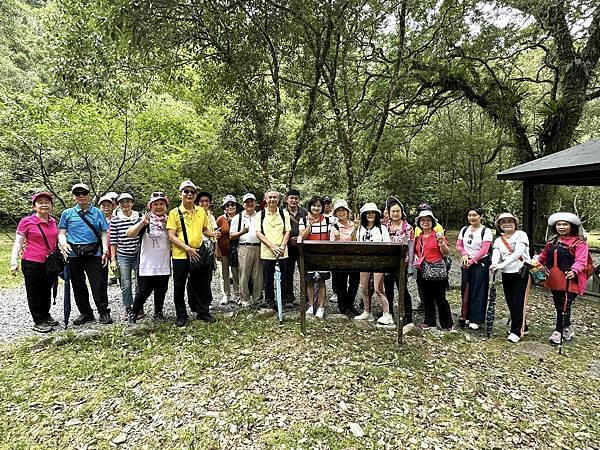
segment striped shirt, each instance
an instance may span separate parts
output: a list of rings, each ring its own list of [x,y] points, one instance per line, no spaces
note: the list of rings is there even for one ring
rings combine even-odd
[[[299,223],[299,229],[300,235],[303,235],[304,230],[310,225],[311,226],[310,234],[305,238],[301,238],[304,240],[330,240],[330,235],[331,229],[333,224],[330,218],[320,214],[319,221],[309,225],[308,216],[301,219]]]
[[[121,211],[111,219],[110,226],[110,243],[117,246],[117,256],[135,256],[136,254],[139,237],[138,236],[131,238],[126,237],[126,233],[129,228],[137,223],[141,220],[141,215],[139,212],[133,211],[130,217],[125,216]]]

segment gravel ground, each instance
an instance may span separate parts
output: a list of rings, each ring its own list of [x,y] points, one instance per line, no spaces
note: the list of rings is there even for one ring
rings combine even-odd
[[[0,303],[0,341],[11,342],[31,335],[41,335],[32,330],[33,323],[28,309],[24,284],[18,288],[0,290],[0,295],[3,299]],[[108,287],[109,302],[112,316],[116,323],[123,323],[124,308],[121,303],[121,296],[120,289],[116,284]],[[212,284],[213,298],[213,304],[210,309],[218,313],[238,309],[238,306],[231,303],[225,307],[217,305],[221,295],[221,277],[215,277]],[[63,286],[61,282],[58,289],[56,304],[51,306],[51,315],[62,324],[55,330],[62,330],[63,316]],[[168,320],[174,320],[175,314],[173,299],[172,282],[170,282],[169,291],[165,300],[164,313]],[[450,275],[450,283],[452,287],[460,286],[460,272],[456,261],[455,260]],[[413,305],[416,309],[418,302],[417,288],[414,279],[409,279],[409,290],[413,299]],[[96,323],[76,327],[71,324],[70,328],[80,329],[89,328],[96,328],[100,329],[105,326]],[[151,297],[146,304],[146,310],[150,317],[153,312],[153,302]],[[72,306],[71,321],[79,314],[72,296]],[[328,302],[327,312],[337,312],[337,304],[333,302]],[[296,296],[298,299],[299,279],[297,271],[295,282],[296,290]],[[327,280],[327,295],[331,296],[331,281]]]

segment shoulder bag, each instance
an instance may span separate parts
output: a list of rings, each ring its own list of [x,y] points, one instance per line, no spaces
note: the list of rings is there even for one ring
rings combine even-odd
[[[56,247],[53,251],[50,246],[46,236],[40,224],[38,222],[37,226],[43,238],[46,247],[48,251],[46,259],[45,264],[46,273],[51,276],[56,276],[62,272],[64,268],[65,262],[62,253]]]
[[[204,268],[209,266],[213,260],[214,256],[214,247],[212,242],[210,239],[204,238],[201,246],[196,249],[200,257],[200,259],[196,261],[189,260],[189,254],[187,257],[190,263],[190,267],[193,269],[199,269]],[[178,208],[178,212],[185,244],[189,246],[189,240],[188,242],[187,232],[185,224],[184,217],[180,210]]]

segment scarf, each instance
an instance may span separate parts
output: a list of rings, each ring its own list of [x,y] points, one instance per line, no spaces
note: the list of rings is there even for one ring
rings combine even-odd
[[[159,236],[165,234],[165,227],[167,220],[167,215],[165,214],[159,216],[154,214],[155,213],[150,213],[150,222],[148,232],[148,236]]]

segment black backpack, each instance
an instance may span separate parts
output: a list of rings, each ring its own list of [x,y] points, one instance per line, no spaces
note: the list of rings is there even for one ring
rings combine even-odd
[[[460,231],[458,236],[464,241],[464,234],[468,228],[468,226],[464,226]],[[485,232],[488,228],[484,226],[482,226],[481,235],[481,239],[483,243]],[[491,256],[493,251],[493,246],[491,242],[488,251],[488,256],[492,257]],[[492,235],[493,237],[493,233],[492,231]]]
[[[260,215],[261,230],[264,235],[264,226],[265,212],[266,208],[265,208],[260,211],[261,217]],[[283,208],[278,208],[278,210],[283,222],[283,234],[287,233],[286,232],[284,211]]]

